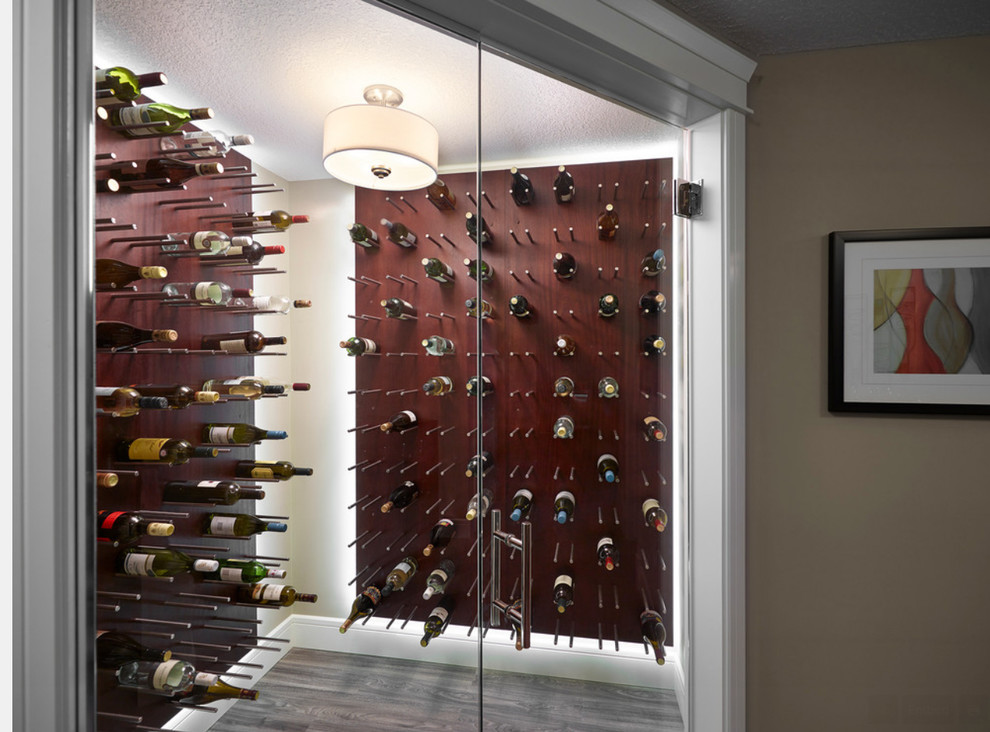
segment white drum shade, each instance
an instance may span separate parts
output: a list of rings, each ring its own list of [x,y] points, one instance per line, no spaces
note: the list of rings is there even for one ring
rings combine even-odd
[[[330,112],[325,119],[324,130],[323,163],[326,170],[334,177],[356,186],[378,190],[401,191],[423,188],[433,183],[437,176],[439,138],[437,130],[424,118],[401,109],[373,104],[361,104],[338,108]]]

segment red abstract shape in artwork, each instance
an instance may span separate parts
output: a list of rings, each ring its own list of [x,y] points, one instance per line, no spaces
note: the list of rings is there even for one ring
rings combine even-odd
[[[941,360],[924,340],[924,322],[929,309],[935,298],[924,282],[923,269],[912,270],[910,279],[903,298],[896,308],[902,319],[906,334],[906,345],[904,354],[896,373],[928,374],[945,373],[945,369]]]

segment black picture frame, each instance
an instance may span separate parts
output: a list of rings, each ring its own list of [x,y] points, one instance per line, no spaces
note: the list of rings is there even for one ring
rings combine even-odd
[[[836,412],[967,415],[990,415],[990,227],[956,227],[950,228],[837,231],[829,233],[828,376],[828,411]],[[927,271],[951,297],[940,298],[930,291],[928,278]],[[968,321],[972,342],[962,362],[966,327],[960,317]],[[925,363],[936,364],[932,355],[942,361],[944,373],[927,372]],[[905,345],[897,371],[890,370],[898,346]],[[919,318],[912,308],[920,302],[926,308],[923,314],[939,321]],[[970,311],[966,314],[959,307],[960,292]],[[900,298],[896,309],[888,296],[890,291]],[[968,372],[951,371],[960,362]],[[872,314],[868,332],[864,322]],[[892,279],[899,284],[888,292]],[[901,318],[902,306],[907,318]]]

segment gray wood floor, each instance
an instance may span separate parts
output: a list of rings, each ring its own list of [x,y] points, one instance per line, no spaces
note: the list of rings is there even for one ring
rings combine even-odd
[[[214,725],[211,732],[244,732],[250,730],[278,732],[390,732],[394,730],[419,730],[423,732],[470,732],[478,729],[478,679],[474,670],[455,666],[293,648],[257,685],[261,693],[256,702],[240,701]],[[584,682],[540,676],[488,671],[484,672],[484,731],[498,732],[683,732],[673,692],[626,686]]]

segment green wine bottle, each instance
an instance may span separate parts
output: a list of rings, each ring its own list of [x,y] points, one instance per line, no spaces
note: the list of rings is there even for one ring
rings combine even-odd
[[[270,568],[257,561],[244,559],[218,559],[219,567],[217,571],[202,574],[203,578],[209,580],[254,584],[268,578],[284,578],[287,570]]]
[[[176,133],[186,124],[194,120],[212,119],[214,114],[211,108],[200,108],[186,109],[163,103],[154,102],[127,107],[116,107],[109,112],[109,123],[125,135],[136,138]]]
[[[144,88],[165,85],[167,84],[167,78],[165,74],[158,72],[137,75],[131,70],[121,66],[115,66],[104,69],[97,69],[95,73],[95,87],[98,92],[108,92],[111,99],[115,101],[129,102],[140,96]]]
[[[192,458],[217,458],[218,452],[217,448],[201,447],[195,447],[184,439],[168,438],[137,438],[128,440],[122,440],[117,444],[115,456],[117,460],[128,462],[157,462],[172,465],[184,464]]]
[[[213,444],[257,444],[264,440],[279,440],[287,438],[287,433],[283,431],[277,431],[265,430],[246,423],[212,423],[204,426],[202,439],[204,443]]]
[[[203,526],[203,535],[208,536],[237,537],[248,537],[268,531],[283,533],[287,531],[287,525],[283,522],[267,521],[248,514],[210,513],[205,516]]]
[[[288,585],[261,583],[249,586],[242,586],[238,588],[236,595],[238,602],[249,604],[285,607],[290,606],[297,602],[315,603],[318,599],[317,594],[300,593],[296,591],[294,587]]]
[[[215,572],[219,567],[217,560],[203,559],[195,559],[177,550],[153,547],[127,548],[117,555],[117,569],[119,573],[135,576],[145,576],[166,577],[194,571],[199,572]]]
[[[427,647],[430,641],[442,634],[450,622],[450,618],[455,604],[454,598],[450,595],[444,595],[425,621],[424,630],[424,635],[420,642],[421,646]]]
[[[237,476],[256,480],[274,480],[278,481],[287,480],[296,475],[313,475],[313,469],[296,467],[288,461],[239,461],[234,469]]]

